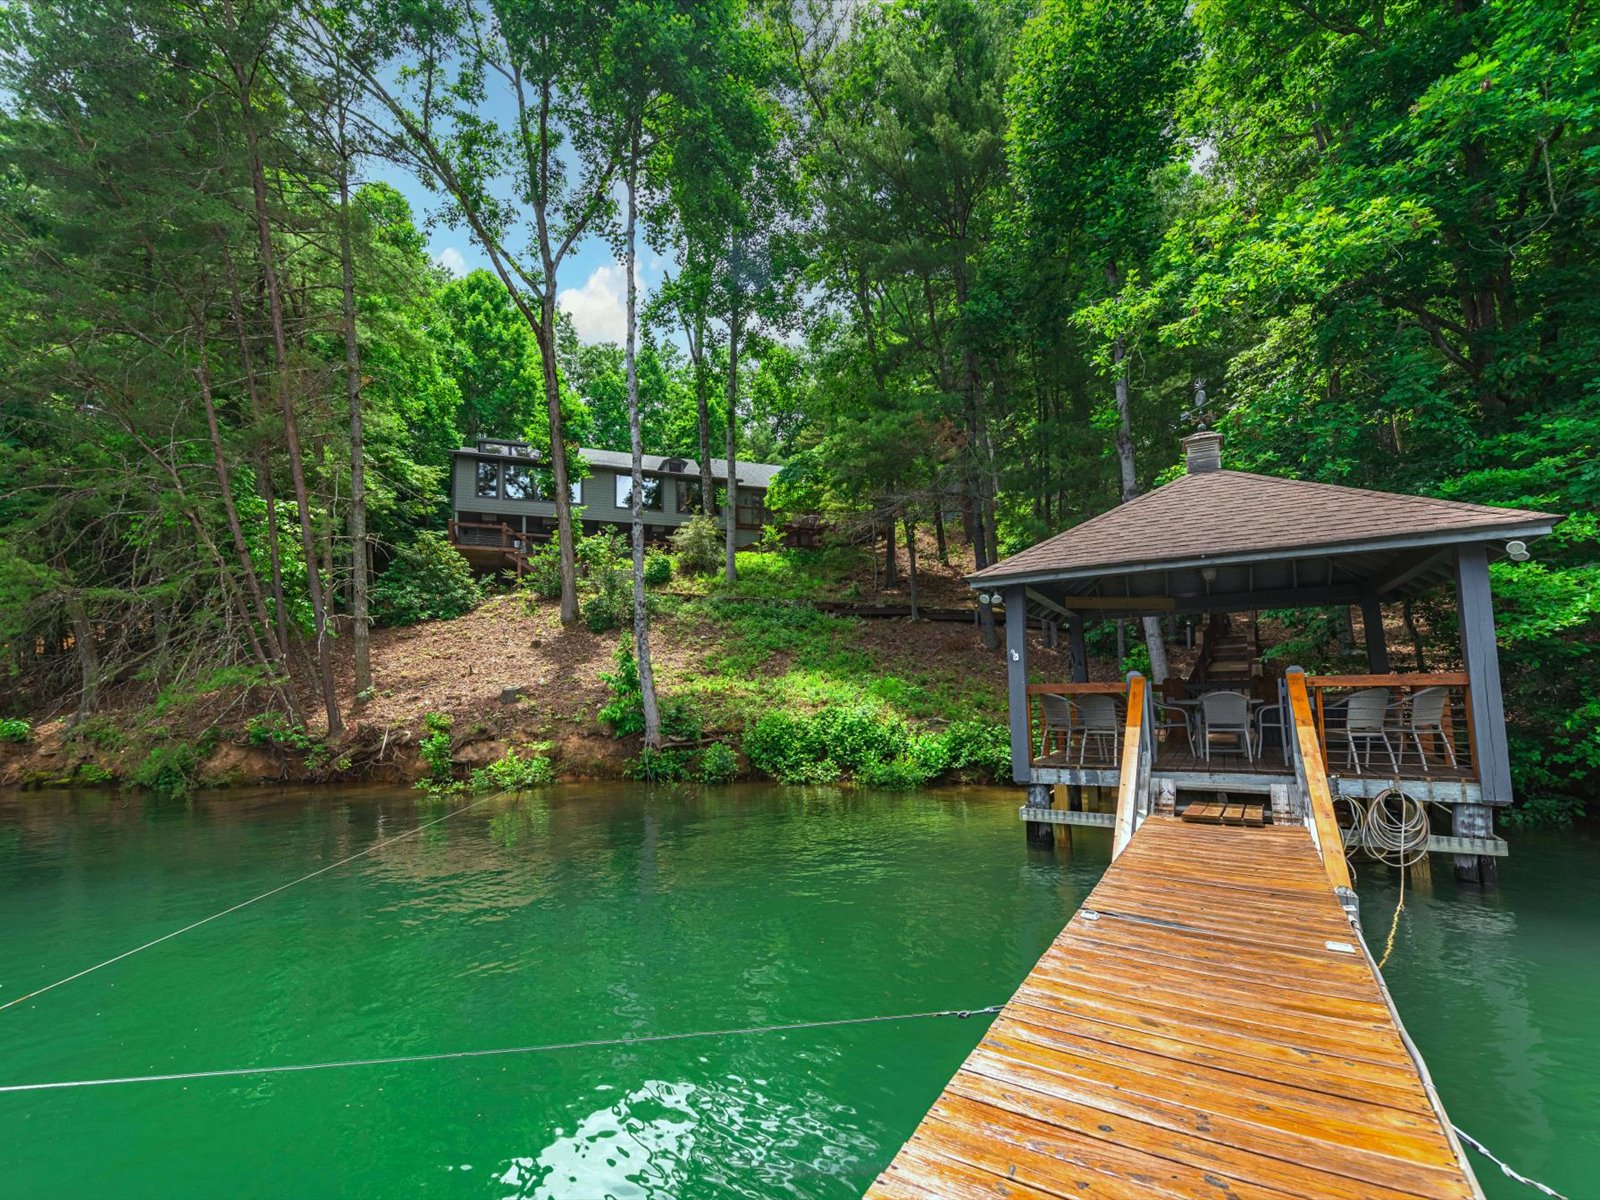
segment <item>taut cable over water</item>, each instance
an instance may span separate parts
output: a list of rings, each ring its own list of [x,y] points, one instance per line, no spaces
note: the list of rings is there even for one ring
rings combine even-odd
[[[6,1085],[0,1086],[0,1094],[148,1083],[309,1072],[345,1068],[392,1065],[533,1054],[569,1050],[612,1047],[805,1030],[944,1017],[964,1018],[999,1013],[1000,1004],[982,1008],[939,1010],[676,1033],[573,1041],[535,1045],[330,1061],[313,1063],[218,1069],[147,1075]]]
[[[406,839],[461,814],[479,807],[505,793],[501,792],[474,801],[433,820],[421,824],[405,832],[379,841],[344,858],[121,953],[63,978],[0,1004],[0,1012],[123,960],[329,872],[393,843]]]

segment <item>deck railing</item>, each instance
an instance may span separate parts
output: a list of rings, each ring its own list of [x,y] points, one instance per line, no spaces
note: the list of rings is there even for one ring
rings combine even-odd
[[[1326,765],[1344,775],[1368,775],[1376,777],[1476,779],[1476,753],[1468,675],[1463,672],[1303,676],[1313,713],[1318,744]],[[1354,723],[1350,719],[1352,697],[1383,692],[1388,702],[1380,706],[1376,698],[1354,701],[1365,709]]]
[[[451,520],[448,524],[448,538],[454,545],[478,548],[500,548],[508,551],[524,549],[528,543],[528,536],[504,523],[468,522]]]
[[[1036,765],[1053,754],[1060,753],[1070,757],[1072,749],[1071,730],[1081,732],[1081,724],[1076,720],[1075,697],[1102,695],[1124,698],[1129,690],[1126,683],[1032,683],[1027,687],[1028,725],[1036,751],[1031,757],[1031,762]],[[1045,720],[1040,700],[1041,696],[1061,696],[1074,706],[1072,726],[1066,728],[1051,725]],[[1110,759],[1096,758],[1096,766],[1115,766],[1117,759],[1114,753]]]
[[[1319,852],[1330,883],[1342,901],[1354,895],[1353,882],[1345,856],[1343,839],[1334,810],[1322,737],[1313,711],[1308,678],[1299,669],[1291,669],[1285,677],[1294,764],[1301,794],[1308,808],[1306,823]]]
[[[1153,726],[1150,692],[1143,676],[1135,672],[1130,674],[1126,686],[1126,718],[1123,735],[1121,767],[1119,774],[1118,798],[1113,838],[1113,859],[1125,848],[1150,808],[1150,779],[1154,748],[1152,736]]]

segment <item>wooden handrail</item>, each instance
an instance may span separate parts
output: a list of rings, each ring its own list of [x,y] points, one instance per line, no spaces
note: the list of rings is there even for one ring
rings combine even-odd
[[[1027,695],[1052,694],[1072,695],[1105,694],[1120,696],[1125,694],[1128,686],[1124,683],[1046,683],[1027,685]]]
[[[1328,774],[1315,721],[1311,709],[1306,676],[1297,669],[1285,675],[1291,713],[1316,840],[1326,873],[1333,888],[1353,892],[1353,883],[1345,856],[1343,840],[1334,811],[1328,780]]]
[[[1439,673],[1340,675],[1305,676],[1307,687],[1314,688],[1417,687],[1442,686],[1465,686],[1470,682],[1465,672],[1445,672]]]
[[[1142,675],[1133,673],[1127,683],[1127,708],[1119,780],[1113,843],[1113,858],[1119,855],[1133,835],[1141,781],[1141,756],[1144,750],[1146,681]]]

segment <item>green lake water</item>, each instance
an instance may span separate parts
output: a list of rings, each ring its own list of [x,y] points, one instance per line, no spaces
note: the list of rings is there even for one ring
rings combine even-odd
[[[909,795],[756,786],[684,792],[606,785],[498,798],[0,1013],[0,1085],[445,1052],[983,1006],[1005,1000],[1105,869],[1109,843],[1100,831],[1078,831],[1074,853],[1026,849],[1012,789]],[[494,1057],[0,1095],[0,1197],[420,1196],[589,1198],[856,1197],[888,1161],[988,1023],[948,1018]],[[1517,836],[1496,897],[1458,893],[1442,860],[1432,889],[1411,889],[1387,980],[1454,1119],[1520,1168],[1577,1198],[1600,1195],[1600,846],[1585,830]],[[407,791],[205,793],[186,805],[104,794],[10,794],[0,799],[0,1004],[460,808],[419,805]],[[1369,940],[1382,944],[1398,877],[1364,863],[1360,885]],[[1533,1196],[1474,1158],[1488,1196]]]

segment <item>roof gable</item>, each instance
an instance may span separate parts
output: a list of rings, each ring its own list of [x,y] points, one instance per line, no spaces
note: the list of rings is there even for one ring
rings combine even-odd
[[[1445,535],[1459,533],[1461,541],[1484,540],[1512,530],[1530,535],[1548,531],[1562,516],[1231,471],[1220,470],[1186,475],[968,576],[973,583],[1012,578],[1127,570],[1135,567],[1236,556],[1279,556],[1411,538],[1418,544],[1452,540]]]

